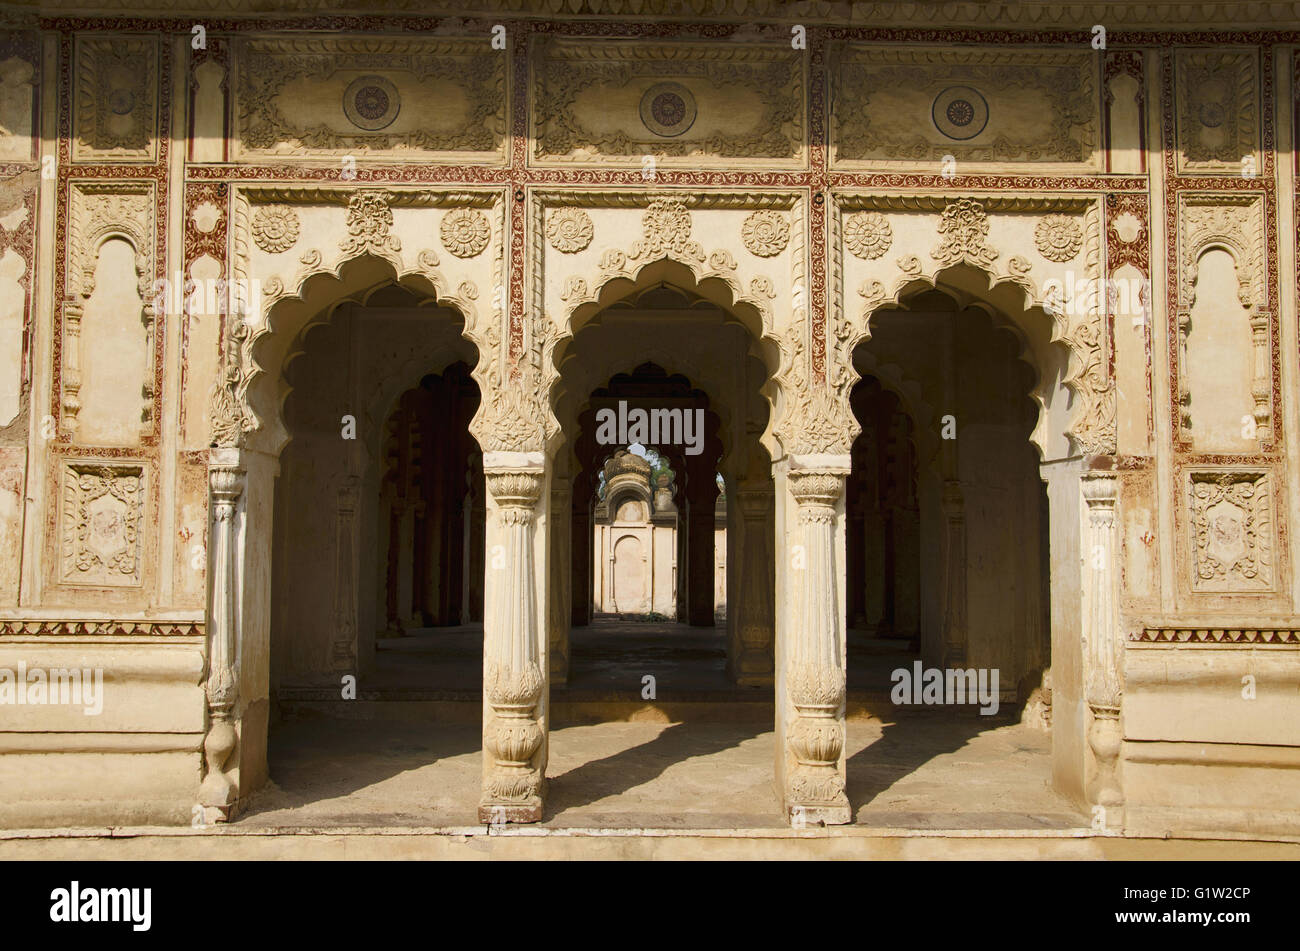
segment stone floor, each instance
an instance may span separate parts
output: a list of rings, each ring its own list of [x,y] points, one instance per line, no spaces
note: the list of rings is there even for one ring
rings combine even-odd
[[[640,621],[626,618],[596,617],[591,625],[572,628],[569,682],[554,689],[578,698],[621,691],[639,695],[644,675],[654,675],[660,694],[668,699],[706,695],[715,699],[753,697],[757,692],[770,701],[772,689],[737,688],[726,675],[726,632],[724,620],[715,627],[694,627],[680,623]],[[404,636],[378,639],[375,672],[362,677],[358,685],[361,695],[411,699],[474,699],[480,695],[482,678],[482,625],[413,629]],[[875,638],[866,632],[850,632],[846,680],[851,691],[887,694],[893,669],[908,666],[919,656],[909,650],[907,641]],[[322,684],[301,680],[281,688],[281,697],[300,699],[323,697]]]
[[[773,789],[773,688],[740,688],[728,682],[724,628],[598,617],[591,626],[572,629],[570,681],[552,686],[547,808],[542,829],[787,829]],[[341,701],[335,685],[292,683],[279,690],[280,721],[271,728],[271,783],[237,825],[244,828],[475,827],[481,766],[482,627],[474,626],[424,630],[378,641],[376,670],[358,682],[359,701]],[[1017,723],[1015,716],[981,717],[951,712],[900,710],[888,702],[889,672],[916,659],[905,642],[853,633],[849,653],[848,788],[857,826],[883,829],[1084,830],[1088,818],[1050,788],[1050,738]],[[645,675],[655,677],[656,700],[648,703],[640,695]]]
[[[616,723],[559,725],[551,731],[548,800],[543,827],[696,829],[784,827],[772,786],[774,738],[770,726],[741,723]],[[857,825],[880,828],[1058,830],[1086,828],[1088,819],[1049,787],[1050,747],[1048,735],[996,718],[963,718],[916,712],[888,722],[855,719],[848,724],[848,787]],[[272,733],[271,785],[238,824],[245,827],[470,826],[477,824],[481,732],[477,725],[399,720],[343,720],[308,716],[276,726]]]

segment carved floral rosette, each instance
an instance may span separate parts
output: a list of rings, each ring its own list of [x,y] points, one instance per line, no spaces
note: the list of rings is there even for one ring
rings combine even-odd
[[[562,253],[576,253],[586,249],[591,243],[594,233],[594,228],[590,215],[581,209],[571,208],[562,208],[553,212],[546,225],[546,233],[551,246]]]
[[[742,226],[742,240],[747,250],[758,257],[772,257],[784,251],[789,242],[790,227],[786,217],[772,210],[760,210],[754,212],[747,217]]]

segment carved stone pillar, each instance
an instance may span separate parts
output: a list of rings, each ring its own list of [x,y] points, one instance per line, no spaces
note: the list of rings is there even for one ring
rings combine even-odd
[[[62,374],[62,408],[64,428],[70,433],[76,432],[81,404],[79,393],[81,385],[80,346],[81,321],[84,308],[84,301],[79,297],[74,300],[69,300],[64,307],[64,342]]]
[[[486,703],[484,737],[486,754],[479,814],[480,822],[532,822],[541,820],[544,777],[543,729],[538,711],[546,684],[542,660],[534,570],[535,509],[545,480],[542,471],[531,470],[489,470],[486,475],[488,489],[495,501],[501,562],[488,568],[493,580],[488,590],[485,623],[484,697]],[[498,553],[489,556],[494,563]]]
[[[1252,394],[1254,405],[1253,414],[1256,424],[1257,438],[1262,442],[1271,438],[1272,388],[1272,371],[1269,342],[1270,318],[1268,313],[1257,310],[1251,314],[1250,322],[1253,343],[1254,365],[1252,385]]]
[[[586,490],[580,492],[576,485],[571,498],[577,501],[572,506],[570,536],[572,556],[570,560],[571,594],[571,626],[587,626],[591,620],[593,569],[592,532],[589,494]]]
[[[1086,675],[1085,694],[1092,716],[1088,739],[1096,760],[1091,799],[1108,810],[1107,824],[1122,822],[1122,816],[1110,812],[1122,807],[1123,799],[1118,776],[1118,761],[1122,743],[1120,716],[1122,689],[1122,643],[1119,637],[1116,554],[1118,549],[1116,514],[1118,478],[1111,473],[1089,473],[1082,478],[1082,493],[1087,509],[1087,543],[1085,548],[1086,610],[1084,631]]]
[[[790,487],[798,505],[803,567],[796,566],[797,611],[786,682],[787,693],[795,715],[786,734],[786,756],[793,761],[786,775],[785,808],[787,816],[798,823],[844,824],[852,820],[851,809],[845,793],[843,764],[845,683],[841,608],[837,589],[836,538],[836,503],[843,491],[844,473],[814,470],[790,472]]]
[[[571,566],[569,556],[573,521],[571,510],[572,497],[569,479],[553,478],[551,491],[550,536],[550,561],[551,597],[548,603],[549,624],[548,628],[549,671],[552,682],[563,683],[567,681],[569,657],[569,632],[572,613],[570,588]]]
[[[404,520],[405,500],[400,496],[394,496],[389,503],[389,524],[387,554],[385,574],[385,593],[386,633],[397,636],[404,633],[399,610],[399,594],[402,548],[402,527]]]
[[[688,622],[694,626],[714,626],[715,518],[718,489],[715,473],[703,463],[695,462],[705,456],[696,456],[687,461],[687,500],[688,504],[687,529],[687,606]]]
[[[1188,338],[1191,327],[1190,311],[1182,310],[1177,315],[1178,336],[1177,341],[1177,353],[1179,377],[1180,428],[1189,430],[1192,425],[1191,412],[1191,400],[1188,353]]]
[[[214,466],[209,469],[211,509],[211,574],[209,616],[207,635],[207,673],[205,687],[208,711],[208,729],[203,745],[205,773],[198,795],[206,823],[227,822],[238,799],[237,783],[226,769],[236,761],[234,754],[239,741],[234,715],[238,697],[238,610],[235,554],[238,502],[244,490],[245,470],[234,466]]]
[[[338,671],[355,671],[357,652],[357,591],[358,585],[356,531],[356,513],[359,495],[359,478],[348,475],[339,489],[336,516],[336,565],[334,590],[335,628],[331,657],[332,667]]]
[[[740,544],[729,547],[740,556],[738,591],[728,592],[728,615],[734,618],[738,650],[733,675],[737,683],[745,686],[770,685],[774,678],[774,660],[773,653],[775,629],[771,550],[773,493],[770,488],[742,487],[737,494],[742,525]]]
[[[944,643],[942,666],[949,669],[966,667],[967,647],[967,595],[966,586],[967,570],[964,504],[960,484],[957,480],[945,480],[942,501],[945,524]]]

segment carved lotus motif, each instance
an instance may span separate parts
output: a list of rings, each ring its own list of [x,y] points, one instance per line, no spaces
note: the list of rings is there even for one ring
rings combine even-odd
[[[364,191],[356,194],[350,199],[346,221],[349,237],[342,242],[340,246],[344,253],[351,256],[367,253],[382,255],[390,251],[399,251],[401,246],[400,239],[389,233],[394,220],[388,196],[382,192]]]
[[[942,237],[941,244],[930,253],[944,267],[964,262],[979,267],[990,267],[998,255],[998,251],[988,246],[986,240],[989,233],[989,222],[984,207],[978,202],[967,199],[961,199],[949,204],[943,211],[938,229]]]
[[[258,248],[267,253],[280,253],[291,249],[300,237],[300,223],[297,213],[291,208],[280,206],[266,206],[258,209],[252,218],[251,229],[254,242]]]
[[[882,257],[892,245],[892,229],[887,219],[877,211],[851,216],[845,226],[845,245],[852,254],[861,259],[872,260]]]
[[[1049,215],[1040,220],[1035,230],[1035,240],[1038,251],[1049,261],[1063,263],[1074,259],[1082,248],[1083,238],[1082,230],[1076,220],[1064,215]]]
[[[788,246],[790,231],[789,224],[784,216],[774,211],[760,209],[747,217],[742,227],[742,240],[747,250],[758,257],[771,257],[780,253]]]
[[[594,233],[592,220],[586,212],[580,209],[569,208],[556,210],[551,216],[546,229],[546,233],[551,246],[562,253],[577,253],[587,248],[590,244]]]
[[[443,219],[440,230],[441,241],[446,249],[455,256],[465,258],[476,256],[486,248],[490,237],[490,226],[487,216],[482,212],[474,209],[460,208],[449,211]]]

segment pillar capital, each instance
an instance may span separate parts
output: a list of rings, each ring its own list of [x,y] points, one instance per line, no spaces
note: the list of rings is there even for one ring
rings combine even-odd
[[[539,500],[544,480],[544,474],[541,470],[527,469],[498,469],[485,471],[485,476],[489,492],[497,503],[501,507],[532,508]]]
[[[242,467],[232,464],[215,464],[209,466],[208,474],[209,486],[214,502],[227,505],[232,504],[241,496],[244,490],[246,479],[246,472]]]
[[[800,506],[822,506],[833,507],[843,493],[847,473],[841,470],[827,469],[800,469],[789,472],[789,482],[791,490]]]

